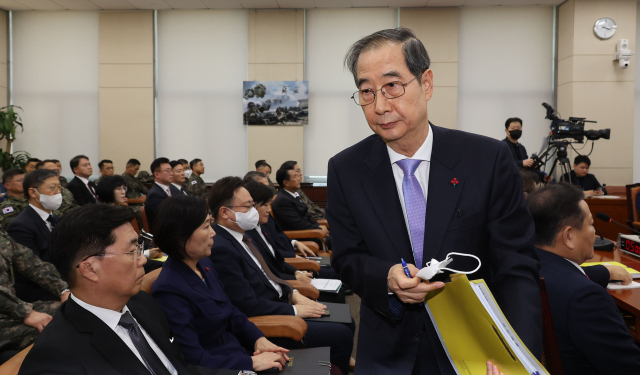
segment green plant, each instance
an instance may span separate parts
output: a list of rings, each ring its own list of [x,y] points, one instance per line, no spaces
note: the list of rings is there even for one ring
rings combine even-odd
[[[5,152],[0,148],[0,166],[4,171],[13,168],[19,168],[23,169],[26,165],[27,161],[30,157],[29,153],[23,151],[19,151],[12,154],[11,149],[12,144],[15,139],[15,134],[18,127],[23,131],[23,126],[21,117],[13,108],[23,109],[20,107],[12,105],[0,108],[0,140],[6,139],[6,143]]]
[[[18,151],[12,154],[1,149],[0,150],[0,168],[4,171],[8,170],[13,168],[24,169],[27,163],[27,160],[31,157],[30,154],[24,151]]]

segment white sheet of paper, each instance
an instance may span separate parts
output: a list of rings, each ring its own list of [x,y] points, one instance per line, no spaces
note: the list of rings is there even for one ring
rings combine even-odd
[[[623,285],[619,282],[612,282],[608,283],[607,288],[607,289],[616,290],[629,289],[640,288],[640,283],[636,282],[637,281],[632,281],[632,283],[625,285]]]
[[[337,292],[340,288],[342,284],[343,283],[339,280],[331,279],[312,279],[310,283],[320,291]]]

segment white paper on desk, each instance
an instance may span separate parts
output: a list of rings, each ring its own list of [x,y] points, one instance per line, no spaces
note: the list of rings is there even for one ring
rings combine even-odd
[[[340,280],[330,279],[312,279],[310,283],[320,291],[336,293],[340,290],[342,283]]]
[[[640,283],[636,282],[637,281],[633,281],[629,284],[625,285],[623,285],[619,282],[612,282],[608,283],[607,288],[607,289],[614,290],[631,289],[640,288]]]
[[[589,198],[602,199],[620,199],[623,197],[612,195],[601,195],[599,196],[589,196]]]

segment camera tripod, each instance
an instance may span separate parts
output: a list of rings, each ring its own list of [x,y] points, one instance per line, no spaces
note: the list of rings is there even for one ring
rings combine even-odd
[[[549,173],[550,177],[558,165],[562,174],[560,180],[565,175],[570,176],[571,168],[570,162],[568,158],[567,147],[569,146],[569,142],[565,141],[553,141],[549,143],[548,148],[541,155],[536,157],[534,163],[533,168],[536,169],[543,167],[555,156],[557,158],[553,161],[553,165]]]

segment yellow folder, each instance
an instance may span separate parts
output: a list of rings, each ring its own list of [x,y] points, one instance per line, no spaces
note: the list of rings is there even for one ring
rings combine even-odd
[[[601,265],[606,265],[619,266],[621,267],[631,274],[634,279],[639,278],[640,278],[640,271],[636,270],[618,262],[609,261],[605,262],[586,262],[580,265],[584,267],[588,266]]]
[[[521,341],[504,316],[483,280],[468,281],[466,275],[454,274],[444,288],[430,293],[426,296],[425,305],[451,362],[459,375],[486,375],[486,361],[491,360],[504,375],[549,374],[529,351]]]

